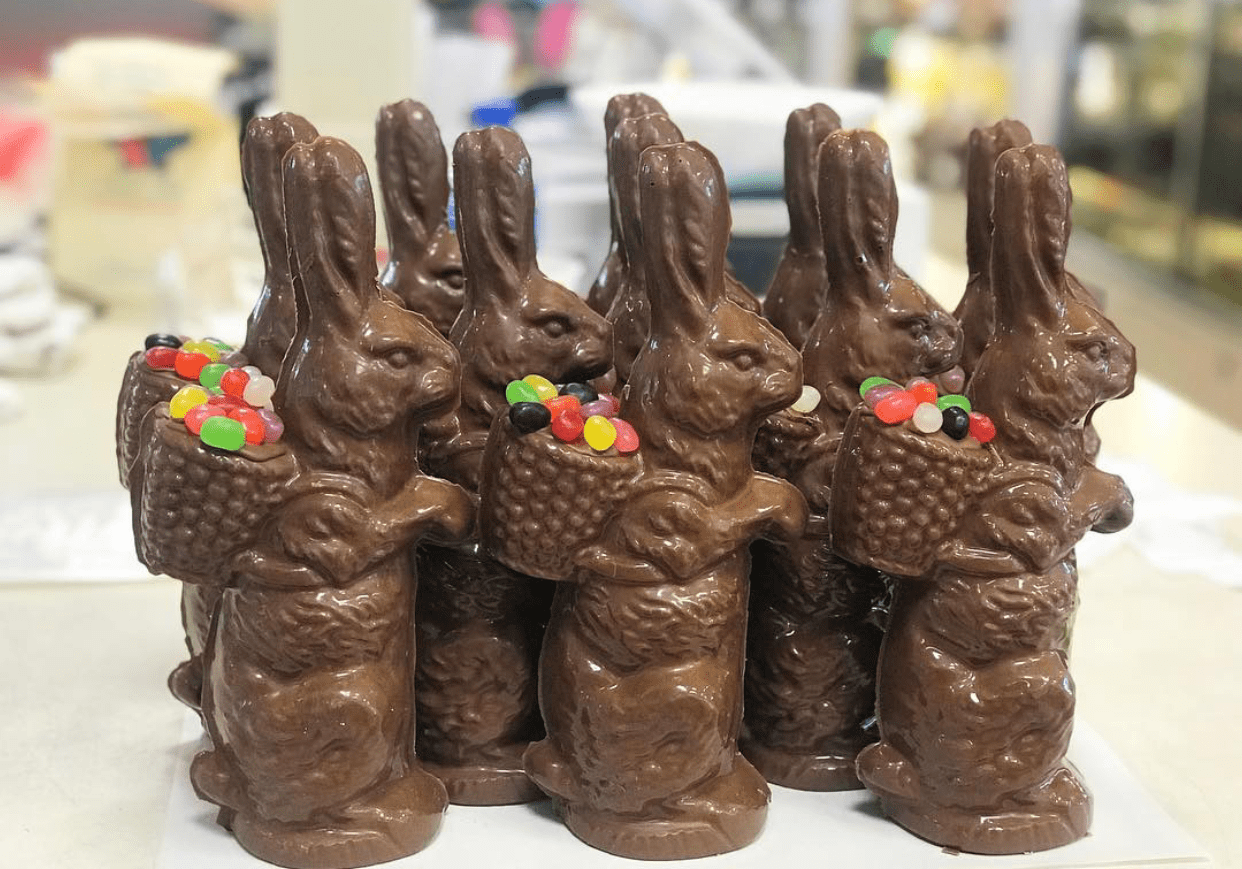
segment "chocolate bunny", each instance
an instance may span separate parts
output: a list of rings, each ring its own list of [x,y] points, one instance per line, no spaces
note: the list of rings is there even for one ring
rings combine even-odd
[[[788,459],[768,465],[794,483],[808,500],[813,517],[806,534],[786,545],[756,543],[749,639],[744,752],[771,782],[806,790],[835,790],[859,787],[854,771],[854,755],[871,740],[863,728],[873,709],[875,672],[883,626],[888,584],[877,570],[852,564],[836,555],[827,537],[833,464],[846,420],[859,401],[858,387],[865,378],[879,373],[900,380],[940,372],[955,364],[961,336],[955,321],[893,262],[892,245],[897,219],[897,201],[886,144],[880,137],[867,131],[843,130],[830,134],[819,148],[818,199],[827,281],[823,305],[802,350],[806,381],[824,397],[814,412],[799,420],[786,411],[764,427],[797,426],[799,435]]]
[[[461,409],[428,433],[427,453],[441,474],[477,493],[481,477],[482,448],[497,410],[507,407],[505,392],[508,382],[538,373],[558,383],[582,381],[608,370],[611,351],[610,325],[574,293],[544,276],[536,265],[533,232],[534,195],[529,155],[519,137],[507,129],[492,128],[463,134],[454,147],[454,181],[465,276],[465,305],[451,335],[464,361]],[[479,551],[476,541],[460,547],[425,546],[418,555],[422,585],[416,616],[418,635],[418,752],[434,773],[446,783],[452,802],[489,805],[528,801],[543,796],[525,775],[521,757],[530,741],[543,735],[536,694],[537,659],[552,593],[548,583],[514,572]]]
[[[1067,668],[1068,636],[1078,591],[1073,547],[1087,530],[1110,532],[1126,526],[1132,517],[1132,498],[1121,479],[1097,470],[1087,458],[1082,443],[1083,420],[1103,402],[1130,392],[1135,372],[1135,351],[1064,268],[1070,225],[1068,183],[1062,159],[1052,147],[1030,145],[1005,152],[997,159],[990,268],[995,302],[995,338],[981,356],[967,394],[997,424],[994,446],[1000,461],[984,492],[970,504],[956,533],[937,548],[935,566],[920,576],[900,579],[880,665],[878,704],[880,741],[859,754],[859,776],[880,798],[886,814],[921,837],[941,845],[982,853],[1014,853],[1058,847],[1086,835],[1091,817],[1091,796],[1065,757],[1075,704],[1073,683]],[[863,529],[834,526],[834,538],[857,537]],[[843,450],[840,461],[858,461],[860,457]]]
[[[447,209],[449,196],[448,161],[437,124],[426,106],[409,98],[380,108],[376,123],[376,157],[389,240],[389,259],[379,282],[395,293],[405,307],[427,316],[441,334],[447,337],[462,306],[464,280],[458,238],[449,226]]]
[[[460,374],[457,354],[423,316],[401,309],[376,282],[374,209],[362,157],[340,140],[323,138],[294,146],[285,158],[283,184],[297,308],[295,341],[284,363],[274,403],[285,422],[285,440],[299,466],[284,506],[265,524],[254,545],[233,559],[234,575],[221,600],[206,658],[203,713],[214,748],[197,756],[190,772],[197,794],[221,807],[220,820],[249,852],[271,862],[293,867],[360,866],[395,859],[423,848],[434,836],[447,803],[443,785],[421,768],[413,752],[413,640],[411,633],[414,585],[405,548],[424,533],[452,540],[470,533],[474,509],[466,491],[420,473],[411,447],[425,418],[450,411],[457,399]]]
[[[281,171],[282,159],[292,144],[313,141],[317,134],[314,126],[299,115],[280,113],[271,117],[255,118],[248,124],[242,145],[241,160],[245,188],[255,222],[265,267],[264,285],[249,318],[242,353],[248,362],[271,376],[277,375],[292,337],[296,318],[294,295],[288,261]],[[182,586],[181,616],[190,658],[176,667],[170,675],[168,684],[175,697],[196,710],[200,708],[202,685],[202,659],[211,623],[221,592],[219,584],[187,583]]]
[[[643,229],[640,211],[639,164],[642,152],[650,146],[684,142],[681,132],[667,116],[661,113],[625,118],[617,124],[608,144],[610,190],[618,206],[622,255],[612,276],[615,295],[606,316],[613,326],[613,362],[618,383],[623,386],[628,380],[632,364],[649,338],[650,314],[645,271]]]
[[[652,338],[634,364],[623,413],[643,436],[643,473],[604,525],[597,542],[581,550],[572,580],[559,584],[540,664],[540,701],[549,735],[526,752],[526,768],[538,785],[558,799],[563,820],[578,837],[594,847],[633,858],[670,859],[703,856],[741,848],[759,835],[770,794],[765,781],[736,750],[741,704],[749,541],[760,535],[797,536],[806,517],[804,501],[792,486],[753,470],[749,458],[760,419],[796,400],[802,383],[798,354],[770,324],[726,298],[724,254],[731,221],[720,167],[706,148],[690,143],[650,147],[642,155],[639,184],[646,246],[645,264],[652,309]]]
[[[1031,144],[1032,138],[1029,129],[1019,120],[1002,120],[989,127],[972,129],[968,142],[966,170],[967,200],[967,261],[969,276],[965,291],[954,313],[963,330],[962,354],[960,364],[968,378],[973,374],[981,355],[992,338],[995,324],[995,305],[990,276],[993,220],[992,215],[996,160],[1006,150]]]
[[[808,107],[794,110],[788,117],[784,143],[784,189],[789,217],[789,237],[763,302],[763,313],[799,350],[805,342],[807,334],[823,306],[827,280],[817,198],[818,152],[823,140],[842,126],[836,112],[820,102]]]
[[[622,238],[621,197],[616,182],[617,178],[611,146],[617,126],[625,119],[654,114],[665,114],[665,110],[658,100],[644,93],[616,94],[609,99],[604,115],[605,145],[607,152],[607,167],[610,202],[610,224],[611,240],[608,254],[596,278],[588,292],[587,303],[594,310],[602,315],[609,311],[618,292],[618,272],[628,271],[628,260]]]

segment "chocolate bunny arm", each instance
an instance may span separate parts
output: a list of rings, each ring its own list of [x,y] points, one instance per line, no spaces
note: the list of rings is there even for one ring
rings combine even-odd
[[[312,141],[317,135],[314,126],[298,115],[282,113],[271,117],[255,118],[248,124],[242,145],[241,162],[245,188],[258,234],[265,270],[264,285],[248,319],[246,338],[242,351],[247,360],[271,376],[277,375],[295,329],[296,311],[288,259],[282,177],[283,157],[294,144]]]

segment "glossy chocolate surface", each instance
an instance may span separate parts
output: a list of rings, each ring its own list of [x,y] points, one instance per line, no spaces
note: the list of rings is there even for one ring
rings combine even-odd
[[[784,193],[789,216],[789,236],[776,271],[764,297],[763,314],[800,350],[809,331],[824,304],[827,280],[818,205],[818,150],[824,139],[841,127],[839,116],[828,106],[818,103],[791,112],[787,121],[784,143]]]
[[[422,103],[407,99],[381,107],[376,123],[376,157],[389,242],[389,260],[381,276],[381,285],[395,293],[402,305],[427,317],[441,334],[447,336],[462,306],[464,280],[458,238],[449,225],[447,206],[449,199],[448,160],[438,127],[430,111]]]
[[[529,155],[519,137],[507,129],[493,128],[464,134],[454,147],[454,176],[465,277],[464,308],[451,334],[463,361],[462,404],[454,414],[429,426],[424,446],[429,468],[477,493],[481,483],[483,447],[495,416],[506,408],[505,391],[508,382],[536,373],[560,382],[585,380],[607,370],[611,353],[610,325],[575,294],[542,274],[534,257],[534,196]],[[537,661],[552,594],[551,584],[514,571],[483,552],[473,540],[459,547],[424,546],[417,554],[421,584],[416,618],[419,647],[417,749],[431,770],[446,783],[452,802],[487,805],[523,802],[543,797],[524,772],[522,755],[530,741],[543,733],[536,697]]]
[[[1069,191],[1064,165],[1054,148],[1031,145],[1003,153],[996,162],[994,225],[990,264],[996,316],[995,339],[984,352],[967,392],[973,404],[994,419],[998,434],[990,445],[999,463],[970,492],[951,535],[929,543],[928,562],[886,565],[901,574],[880,664],[877,704],[881,740],[859,754],[858,772],[865,785],[879,796],[885,813],[913,832],[940,845],[981,853],[1014,853],[1052,848],[1086,836],[1091,817],[1091,795],[1065,756],[1073,721],[1074,689],[1067,666],[1069,633],[1078,591],[1073,547],[1087,530],[1112,532],[1128,525],[1134,506],[1123,481],[1095,468],[1084,453],[1082,423],[1093,409],[1133,388],[1135,351],[1063,268],[1069,232]],[[838,550],[865,560],[867,538],[893,523],[894,503],[878,499],[863,510],[834,510],[833,541]],[[860,409],[838,456],[837,475],[853,474],[845,467],[875,460],[870,444],[899,451],[904,426],[885,427]],[[947,474],[954,461],[947,459],[926,471]],[[908,534],[920,537],[913,511]],[[947,449],[972,450],[970,439]]]
[[[221,601],[205,646],[202,712],[213,747],[196,758],[190,773],[197,794],[220,807],[219,819],[251,853],[279,865],[310,868],[363,866],[420,851],[434,836],[447,801],[443,785],[422,769],[413,753],[413,644],[410,615],[415,584],[405,550],[424,534],[447,540],[464,538],[473,527],[473,504],[460,487],[422,475],[411,448],[425,419],[451,409],[457,401],[460,375],[456,351],[421,318],[397,306],[375,282],[373,204],[362,159],[342,141],[321,138],[292,147],[284,159],[283,188],[297,321],[292,352],[286,353],[274,403],[286,426],[281,444],[229,454],[201,447],[180,423],[148,414],[141,474],[154,479],[209,473],[196,533],[215,532],[214,521],[242,521],[244,532],[220,537],[197,571],[170,569],[173,576],[219,588]],[[177,549],[166,546],[192,518],[185,509],[173,528],[146,488],[134,511],[140,552],[162,559],[151,567],[177,566]]]
[[[844,424],[858,401],[861,381],[878,373],[901,381],[944,370],[956,362],[960,336],[956,322],[892,261],[892,247],[898,204],[886,144],[872,132],[839,130],[828,135],[819,147],[818,176],[819,221],[827,284],[822,306],[803,348],[805,378],[824,398],[811,414],[778,413],[764,423],[756,449],[756,464],[796,484],[813,512],[806,534],[788,543],[755,545],[746,689],[746,734],[742,749],[771,782],[806,790],[835,790],[860,787],[854,772],[854,755],[874,737],[863,727],[873,713],[875,672],[889,595],[888,583],[877,570],[841,559],[827,539],[828,516],[834,490],[832,469]]]
[[[540,787],[557,798],[562,818],[579,838],[599,849],[642,859],[688,858],[731,851],[754,840],[765,822],[769,791],[763,779],[736,749],[741,710],[749,542],[762,534],[788,538],[800,532],[806,513],[802,498],[792,486],[752,470],[749,453],[761,418],[795,401],[802,385],[799,356],[772,326],[726,297],[724,252],[731,223],[722,175],[713,155],[694,143],[651,147],[641,155],[639,183],[653,337],[634,363],[622,414],[642,435],[641,474],[611,499],[592,542],[578,547],[575,564],[558,587],[540,665],[540,700],[548,735],[526,752],[527,770]],[[505,470],[489,466],[488,479]]]

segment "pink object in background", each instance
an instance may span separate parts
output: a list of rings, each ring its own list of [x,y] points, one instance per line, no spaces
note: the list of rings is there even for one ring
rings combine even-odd
[[[574,23],[578,13],[578,2],[554,2],[547,5],[540,14],[534,39],[534,48],[535,60],[539,66],[549,71],[559,69],[567,59],[572,40]]]
[[[27,173],[42,153],[47,139],[46,125],[41,121],[0,112],[0,183],[13,184],[25,180]]]
[[[482,38],[511,45],[516,42],[516,29],[511,15],[501,2],[486,2],[479,5],[475,10],[472,16],[472,25],[475,32]]]

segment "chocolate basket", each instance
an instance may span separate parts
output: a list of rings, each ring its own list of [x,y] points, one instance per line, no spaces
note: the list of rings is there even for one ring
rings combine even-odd
[[[479,518],[481,543],[490,555],[515,571],[542,578],[564,580],[572,576],[574,555],[597,537],[615,506],[625,498],[643,471],[641,454],[624,456],[612,451],[598,454],[582,443],[568,444],[554,438],[548,428],[527,435],[516,431],[503,411],[492,424],[484,454]]]
[[[193,383],[180,377],[173,371],[165,369],[152,369],[145,361],[145,355],[141,350],[131,355],[126,367],[118,399],[116,422],[116,447],[120,481],[127,489],[130,485],[130,474],[141,445],[141,430],[143,418],[150,409],[159,403],[167,401],[182,387]]]
[[[255,541],[266,521],[286,498],[288,484],[297,473],[294,458],[283,444],[249,445],[235,454],[205,446],[178,421],[170,419],[166,405],[154,408],[143,421],[141,451],[131,479],[131,499],[138,557],[154,573],[164,573],[187,582],[216,583],[225,582],[229,558]]]
[[[831,525],[833,550],[849,560],[897,575],[915,576],[924,574],[932,567],[939,545],[953,536],[973,500],[986,488],[997,461],[995,452],[972,438],[956,441],[941,432],[923,434],[905,424],[887,425],[879,421],[870,410],[860,405],[848,419],[834,471]]]

